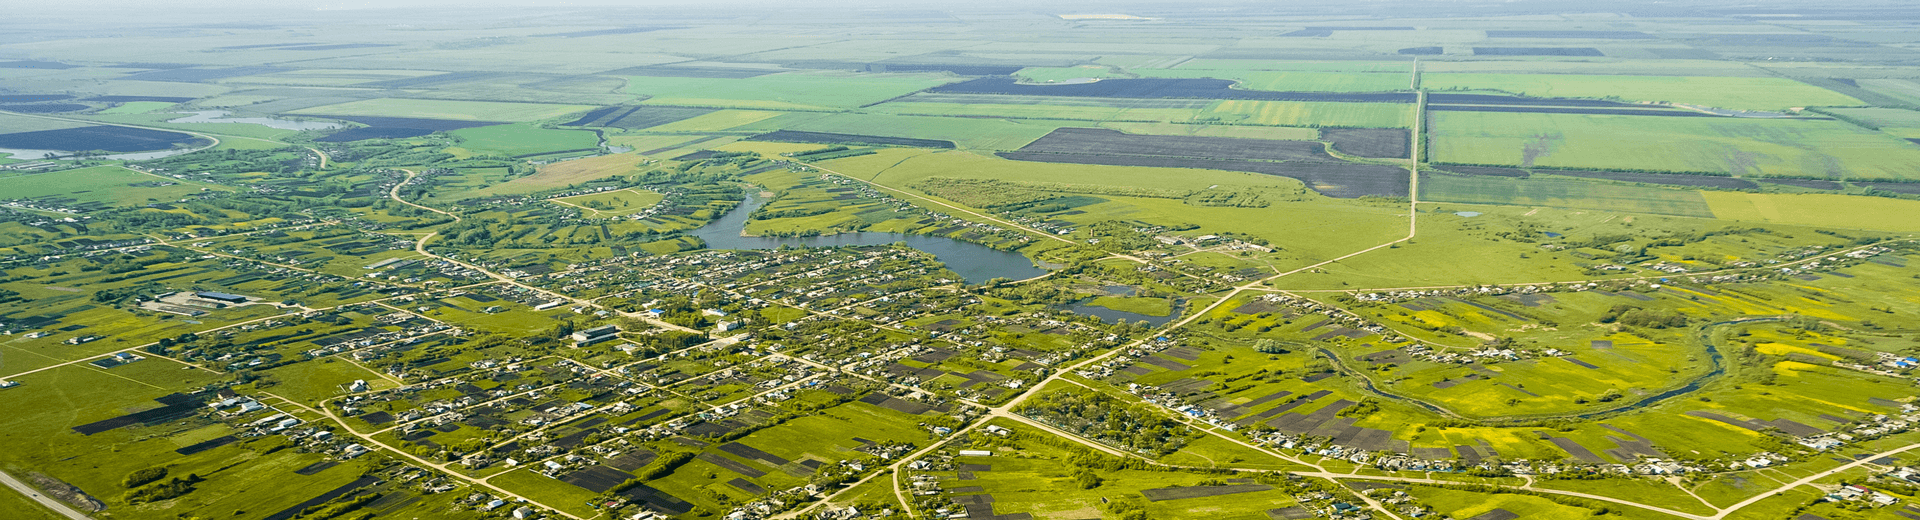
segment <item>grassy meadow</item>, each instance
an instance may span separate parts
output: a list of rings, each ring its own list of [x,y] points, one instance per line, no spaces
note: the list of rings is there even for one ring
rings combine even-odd
[[[1758,177],[1774,176],[1843,179],[1920,179],[1911,164],[1920,158],[1920,146],[1839,121],[1486,112],[1441,112],[1432,114],[1430,160],[1447,163],[1719,173]]]

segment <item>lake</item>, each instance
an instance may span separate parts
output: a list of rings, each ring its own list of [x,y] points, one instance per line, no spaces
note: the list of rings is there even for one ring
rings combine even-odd
[[[718,219],[688,233],[704,240],[710,249],[760,250],[775,249],[782,246],[821,247],[887,245],[899,243],[934,255],[950,269],[973,285],[995,278],[1021,280],[1043,275],[1047,272],[1019,253],[997,250],[977,244],[947,238],[895,233],[854,232],[812,237],[757,237],[741,236],[749,216],[766,203],[750,192],[744,202]]]
[[[298,121],[259,117],[242,117],[238,118],[228,117],[231,112],[223,111],[196,111],[183,113],[192,115],[167,121],[169,123],[243,123],[259,125],[277,129],[303,131],[332,129],[345,127],[344,123],[321,121]]]

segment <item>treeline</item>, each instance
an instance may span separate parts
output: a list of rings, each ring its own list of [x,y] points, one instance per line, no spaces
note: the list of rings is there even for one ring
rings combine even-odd
[[[1585,167],[1581,168],[1538,166],[1519,166],[1506,164],[1444,162],[1433,162],[1433,166],[1443,168],[1451,166],[1481,167],[1526,170],[1537,170],[1549,173],[1556,171],[1575,171],[1662,174],[1719,177],[1732,177],[1731,173],[1723,172],[1670,170],[1611,167]]]
[[[1604,324],[1617,322],[1626,325],[1638,327],[1659,329],[1684,327],[1690,322],[1686,316],[1675,311],[1654,311],[1630,305],[1621,304],[1614,306],[1600,316],[1597,321]]]

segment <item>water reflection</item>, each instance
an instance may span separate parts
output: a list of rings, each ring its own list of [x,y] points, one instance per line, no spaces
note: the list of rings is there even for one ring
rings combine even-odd
[[[750,192],[744,202],[718,219],[689,233],[704,240],[710,249],[765,250],[783,246],[818,247],[884,245],[900,242],[908,246],[934,255],[949,269],[962,276],[967,282],[976,284],[995,278],[1019,280],[1040,276],[1047,273],[1021,254],[997,250],[980,245],[946,238],[895,233],[854,232],[814,237],[750,237],[741,235],[749,216],[766,203]]]

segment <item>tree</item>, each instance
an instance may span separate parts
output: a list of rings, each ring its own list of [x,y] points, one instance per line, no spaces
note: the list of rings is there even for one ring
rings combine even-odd
[[[1080,489],[1092,489],[1097,487],[1102,484],[1104,479],[1090,471],[1082,471],[1075,477]]]

